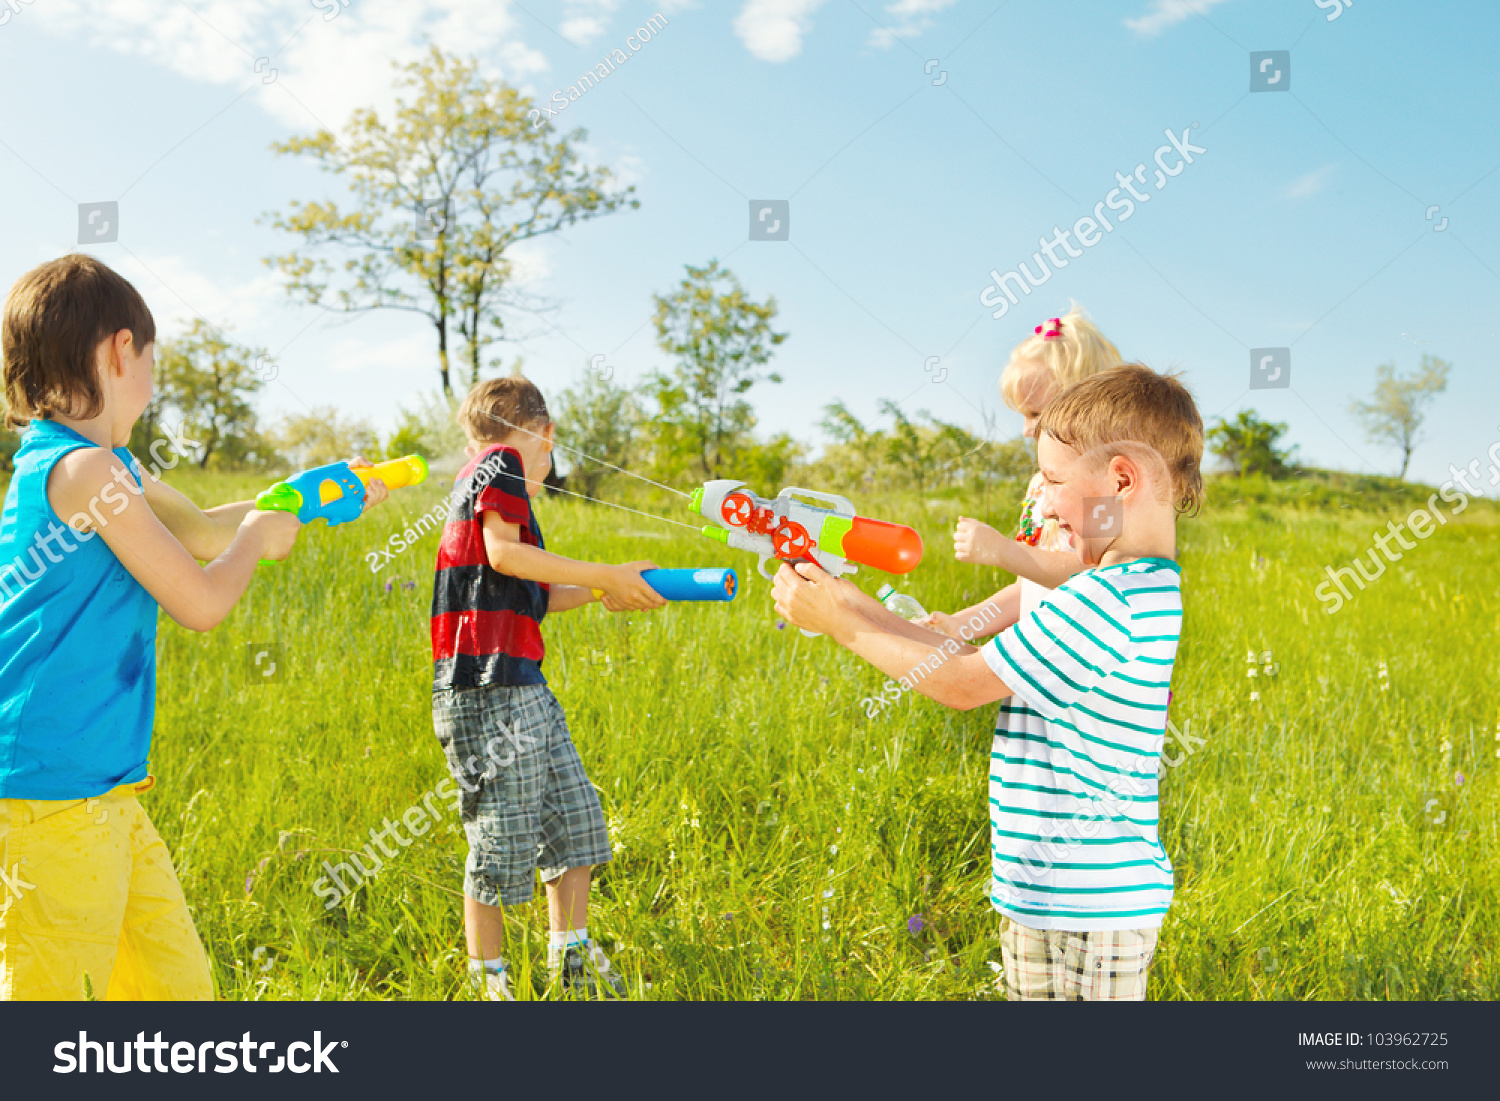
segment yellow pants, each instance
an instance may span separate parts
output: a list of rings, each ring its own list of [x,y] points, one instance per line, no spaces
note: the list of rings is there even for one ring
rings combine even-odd
[[[122,785],[94,799],[64,801],[0,799],[0,1000],[71,1000],[84,998],[89,988],[94,998],[164,1000],[213,998],[209,965],[190,916],[166,847],[136,798],[155,785],[150,776],[143,782]]]

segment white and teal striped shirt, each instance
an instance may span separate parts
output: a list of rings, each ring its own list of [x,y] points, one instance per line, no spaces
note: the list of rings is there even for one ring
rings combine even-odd
[[[1080,573],[1064,584],[1038,608],[982,648],[989,666],[1014,693],[1001,707],[991,753],[992,904],[1019,924],[1034,928],[1085,931],[1158,927],[1173,897],[1173,868],[1159,841],[1157,772],[1165,735],[1169,685],[1181,628],[1180,571],[1175,561],[1145,558]]]

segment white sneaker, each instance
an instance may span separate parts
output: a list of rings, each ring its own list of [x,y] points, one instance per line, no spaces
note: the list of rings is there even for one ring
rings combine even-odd
[[[492,1001],[515,1001],[508,984],[508,972],[504,969],[497,971],[487,970],[480,971],[470,968],[469,973],[469,984],[481,1000]],[[484,980],[482,988],[478,980],[482,974]]]

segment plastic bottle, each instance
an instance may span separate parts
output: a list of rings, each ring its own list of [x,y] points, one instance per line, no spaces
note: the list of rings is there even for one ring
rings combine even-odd
[[[884,606],[894,613],[908,620],[914,620],[928,614],[916,599],[909,595],[896,591],[893,586],[887,583],[878,590],[877,597]]]

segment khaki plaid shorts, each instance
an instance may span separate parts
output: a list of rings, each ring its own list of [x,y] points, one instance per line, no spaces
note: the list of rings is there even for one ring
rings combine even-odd
[[[1004,917],[1001,942],[1005,990],[1009,1000],[1145,1000],[1148,969],[1154,957],[1158,933],[1157,928],[1084,932],[1028,928]]]
[[[454,780],[460,785],[460,814],[470,847],[465,873],[464,894],[487,905],[517,905],[532,898],[536,874],[549,883],[571,868],[608,864],[612,854],[602,807],[570,736],[561,706],[545,684],[438,690],[433,696],[434,727]]]

